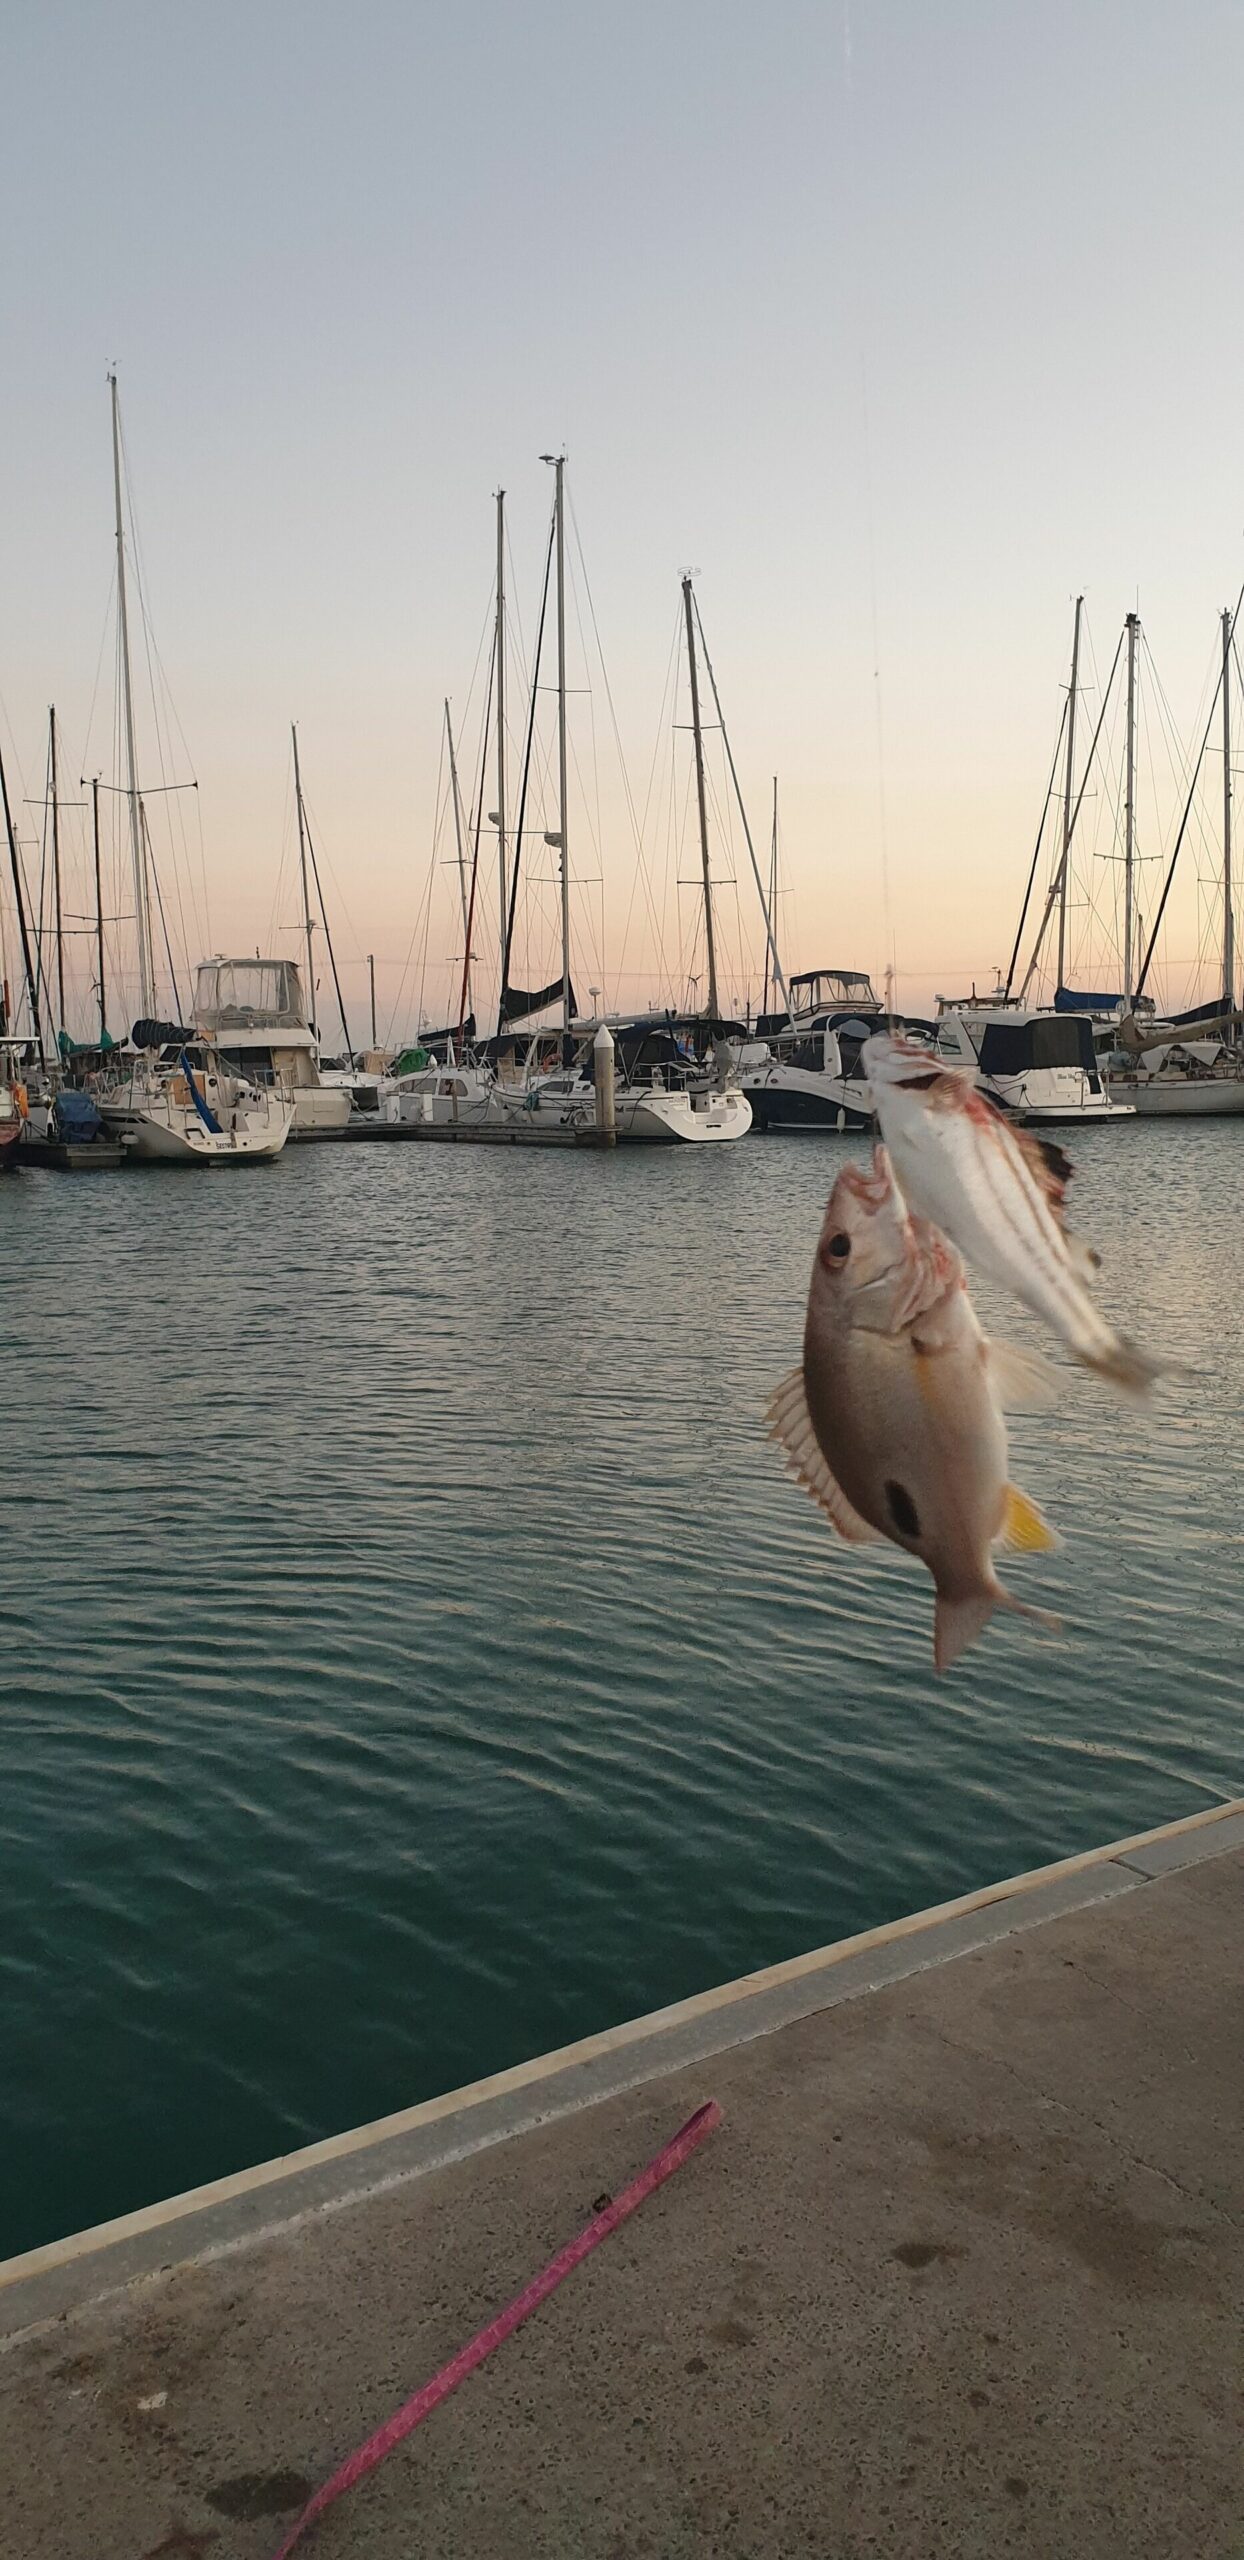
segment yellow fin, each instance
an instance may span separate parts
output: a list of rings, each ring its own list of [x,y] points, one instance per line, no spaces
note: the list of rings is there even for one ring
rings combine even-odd
[[[1034,1503],[1012,1483],[1005,1487],[1005,1507],[1003,1523],[996,1543],[1013,1552],[1052,1552],[1061,1549],[1063,1541]]]

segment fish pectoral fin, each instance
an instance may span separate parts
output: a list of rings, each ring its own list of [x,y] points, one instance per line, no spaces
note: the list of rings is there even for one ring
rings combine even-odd
[[[881,1534],[862,1518],[841,1490],[822,1453],[808,1409],[802,1367],[797,1367],[788,1374],[771,1398],[765,1413],[771,1435],[783,1449],[788,1469],[822,1509],[843,1540],[855,1544],[879,1542]]]
[[[1008,1483],[1004,1490],[1005,1507],[1002,1526],[994,1543],[1010,1552],[1023,1553],[1057,1552],[1063,1547],[1063,1540],[1034,1503],[1013,1484]]]
[[[991,1339],[987,1346],[989,1384],[996,1403],[1002,1411],[1043,1410],[1055,1401],[1060,1387],[1060,1373],[1041,1353],[1026,1347]]]
[[[998,1592],[983,1591],[955,1599],[938,1594],[935,1605],[934,1630],[934,1661],[937,1671],[948,1669],[977,1638],[989,1621],[1002,1594]]]

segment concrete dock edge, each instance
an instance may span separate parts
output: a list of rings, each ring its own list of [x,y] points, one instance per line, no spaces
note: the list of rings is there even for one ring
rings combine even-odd
[[[1244,1799],[1237,1799],[992,1885],[759,1971],[430,2100],[0,2263],[0,2347],[75,2308],[191,2258],[200,2262],[440,2167],[813,2014],[1075,1911],[1135,1891],[1176,1870],[1244,1847]]]

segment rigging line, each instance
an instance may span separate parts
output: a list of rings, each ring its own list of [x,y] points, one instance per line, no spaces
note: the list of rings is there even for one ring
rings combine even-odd
[[[1137,999],[1143,992],[1170,891],[1199,778],[1201,767],[1217,707],[1222,684],[1222,669],[1220,664],[1218,681],[1215,686],[1204,733],[1183,818],[1176,839],[1134,995]],[[1235,620],[1244,604],[1244,583],[1242,585],[1231,625],[1234,631]]]
[[[439,751],[432,837],[432,855],[424,889],[416,909],[415,918],[390,1016],[389,1041],[393,1045],[394,1027],[406,994],[407,980],[410,974],[420,919],[426,905],[430,906],[431,881],[437,868],[444,803],[443,792],[446,758],[445,722],[439,722]]]
[[[32,1033],[41,1066],[47,1062],[37,1001],[37,984],[30,947],[20,856],[14,828],[2,753],[0,756],[0,791],[11,866],[15,907],[32,1024]]]
[[[498,1009],[498,1031],[503,1027],[501,1017],[510,983],[510,969],[523,836],[539,686],[539,678],[556,528],[555,508],[550,528],[530,693],[529,712],[517,822],[512,842],[513,857],[509,905],[502,959],[501,986]]]
[[[790,1012],[790,1000],[778,953],[773,924],[769,914],[756,855],[727,731],[711,659],[705,639],[698,601],[693,588],[692,594],[697,626],[717,713],[723,743],[763,915],[765,919],[767,940],[772,959],[775,978],[780,988],[784,1007]]]
[[[181,1019],[182,1011],[161,888],[141,794],[139,800],[139,812],[150,875],[156,891],[157,905],[161,923],[169,972],[174,1012]]]
[[[1123,646],[1124,635],[1121,631],[1079,791],[1067,830],[1062,855],[1051,883],[1034,951],[1020,994],[1020,1003],[1024,1001],[1038,963],[1046,932],[1066,874],[1069,868],[1071,847],[1096,752]]]
[[[351,1066],[355,1065],[355,1054],[350,1036],[332,938],[328,922],[324,897],[304,792],[303,797],[303,826],[310,855],[326,945],[328,952],[347,1056]]]
[[[1035,880],[1069,712],[1070,692],[1064,694],[1062,714],[1049,777],[1018,925],[1004,988],[1004,1000],[1009,1001],[1016,967]]]
[[[496,673],[496,634],[494,634],[493,660],[486,695],[481,735],[480,761],[470,891],[464,939],[463,971],[458,1022],[458,1045],[461,1052],[467,1009],[472,945],[487,764],[491,741],[491,712]]]

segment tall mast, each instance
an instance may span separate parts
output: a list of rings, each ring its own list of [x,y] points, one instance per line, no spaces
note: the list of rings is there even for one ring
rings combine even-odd
[[[301,785],[297,727],[295,722],[291,726],[296,794],[307,981],[306,999],[309,1028],[316,1030],[315,986],[313,970],[313,927],[309,891],[305,819]]]
[[[505,649],[504,488],[496,492],[496,522],[497,544],[495,658],[497,800],[496,822],[498,835],[499,922],[503,970],[508,914],[508,883],[505,727]]]
[[[1229,669],[1232,635],[1232,618],[1228,608],[1222,614],[1223,763],[1224,767],[1223,871],[1224,918],[1223,923],[1223,987],[1228,1006],[1234,1005],[1235,969],[1231,828],[1232,798]]]
[[[106,1008],[102,881],[99,817],[99,779],[97,775],[92,781],[94,871],[95,878],[98,991],[101,1045],[106,1034]]]
[[[10,860],[15,906],[33,1035],[40,1062],[45,1059],[38,995],[38,978],[30,941],[18,846],[13,823],[3,760],[0,755],[0,793]]]
[[[682,581],[688,653],[702,867],[708,983],[707,1011],[710,1020],[717,1020],[719,1008],[706,803],[706,793],[697,668],[692,607],[692,582],[688,574]]]
[[[135,911],[141,1014],[150,1017],[153,1005],[153,973],[146,862],[140,822],[127,604],[125,553],[122,504],[117,376],[110,374],[117,564],[119,637],[122,663],[122,688],[131,851],[134,883]]]
[[[56,1029],[58,1033],[64,1031],[66,1022],[64,964],[64,939],[59,831],[57,735],[55,708],[49,709],[49,752],[53,882],[57,961],[58,1014]]]
[[[1124,983],[1123,990],[1125,1009],[1130,1011],[1132,1002],[1135,835],[1135,705],[1136,645],[1139,628],[1139,616],[1131,612],[1126,618],[1127,642],[1126,786],[1125,793],[1125,870]]]
[[[542,456],[543,461],[552,462],[555,470],[555,526],[558,663],[559,838],[561,865],[562,995],[563,1031],[569,1032],[571,1014],[569,877],[568,862],[568,786],[567,763],[564,503],[564,456]]]
[[[1083,598],[1082,594],[1076,598],[1067,733],[1067,748],[1064,791],[1063,850],[1059,884],[1059,914],[1056,992],[1064,983],[1070,839],[1072,831],[1072,803],[1079,651]]]

